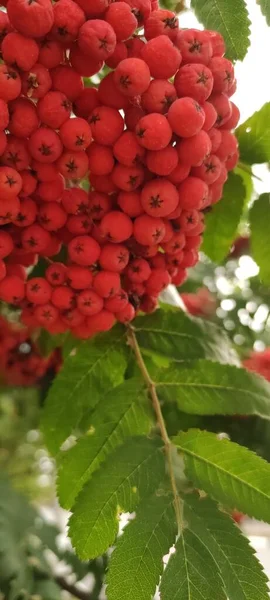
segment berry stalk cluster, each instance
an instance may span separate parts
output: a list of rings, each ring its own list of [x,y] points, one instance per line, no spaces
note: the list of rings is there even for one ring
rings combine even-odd
[[[41,326],[54,334],[70,329],[76,337],[87,338],[98,332],[110,329],[116,321],[130,322],[138,311],[151,312],[156,308],[159,294],[170,282],[179,286],[186,278],[187,268],[196,264],[204,226],[204,212],[220,200],[228,172],[236,165],[238,158],[237,140],[231,131],[239,120],[239,111],[230,99],[236,88],[233,64],[224,57],[225,47],[222,36],[216,32],[181,29],[175,14],[168,10],[159,10],[156,2],[149,0],[57,0],[9,0],[0,13],[1,64],[0,74],[0,300],[21,308],[21,321],[28,326]],[[31,268],[41,256],[49,262],[44,277],[31,277]],[[84,87],[84,80],[100,72],[105,63],[107,73],[98,86]],[[63,263],[55,260],[64,245],[67,258]],[[80,185],[88,177],[91,191],[87,193]]]

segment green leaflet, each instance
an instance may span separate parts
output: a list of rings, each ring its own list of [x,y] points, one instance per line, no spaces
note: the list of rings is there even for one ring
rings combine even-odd
[[[219,570],[211,553],[204,542],[188,524],[183,530],[181,535],[175,546],[175,552],[171,557],[162,579],[160,588],[161,600],[226,600],[226,596],[223,587]]]
[[[206,216],[206,228],[203,241],[202,250],[213,262],[220,262],[228,255],[233,242],[235,239],[240,220],[242,215],[246,196],[246,188],[241,177],[231,172],[224,186],[223,195],[222,199],[218,202]]]
[[[56,454],[60,446],[75,429],[85,412],[94,407],[107,391],[121,383],[126,367],[126,348],[123,327],[119,326],[107,333],[98,335],[92,340],[81,344],[74,355],[68,355],[60,372],[54,381],[49,391],[43,413],[41,426],[47,446],[52,454]]]
[[[229,600],[267,600],[269,596],[267,583],[267,579],[253,549],[246,538],[228,515],[218,509],[217,504],[208,498],[200,498],[194,494],[188,494],[185,496],[184,511],[185,520],[188,524],[204,542],[211,553],[220,570],[225,589]]]
[[[139,502],[157,489],[160,481],[164,478],[165,470],[165,462],[162,451],[162,442],[158,439],[152,440],[142,437],[128,439],[124,445],[116,449],[114,453],[110,455],[100,469],[94,473],[91,479],[84,487],[78,497],[73,509],[74,513],[70,520],[69,534],[77,553],[83,560],[103,554],[114,541],[118,531],[118,513],[133,511]]]
[[[88,434],[79,440],[76,445],[66,452],[62,452],[57,456],[58,472],[58,494],[61,505],[66,509],[70,509],[74,502],[77,495],[91,475],[114,449],[122,443],[126,437],[138,435],[148,434],[152,423],[150,405],[142,381],[135,379],[131,379],[112,390],[99,402],[91,416]]]
[[[258,0],[258,4],[260,5],[262,13],[265,16],[267,24],[270,26],[270,0]]]
[[[178,449],[183,453],[187,476],[191,479],[196,486],[210,494],[216,500],[231,508],[237,508],[244,513],[261,520],[270,521],[270,464],[246,448],[225,439],[221,439],[215,434],[194,429],[187,432],[179,433],[173,440]]]
[[[202,360],[193,361],[177,368],[173,365],[166,369],[159,369],[155,367],[150,369],[151,375],[157,386],[157,391],[160,398],[165,400],[176,401],[181,411],[192,414],[209,415],[220,414],[257,415],[264,418],[270,419],[270,384],[263,378],[255,374],[231,365],[222,365],[218,363],[201,359]]]
[[[249,38],[250,32],[250,22],[246,5],[244,0],[191,0],[191,6],[194,10],[199,21],[203,24],[205,28],[218,31],[223,35],[226,45],[226,57],[232,60],[243,60],[250,44]]]
[[[260,268],[260,279],[266,284],[270,284],[270,263],[269,259],[270,251],[269,223],[270,217],[270,193],[264,193],[254,203],[250,211],[251,246],[252,250],[252,256]]]
[[[106,591],[108,600],[151,600],[163,571],[163,558],[169,551],[174,542],[177,530],[172,494],[163,492],[163,495],[154,495],[141,505],[136,512],[136,518],[125,528],[124,533],[118,540],[110,562],[107,578],[107,587]]]
[[[138,317],[133,323],[137,340],[140,347],[141,351],[153,352],[157,355],[171,360],[176,362],[180,362],[200,358],[207,358],[233,364],[238,364],[238,360],[232,349],[231,343],[224,332],[214,324],[198,319],[190,317],[180,310],[176,310],[167,312],[161,309],[154,314],[144,317]]]
[[[240,156],[241,160],[251,165],[258,163],[264,163],[270,161],[270,102],[268,102],[258,111],[257,111],[236,129],[236,134],[239,142]]]

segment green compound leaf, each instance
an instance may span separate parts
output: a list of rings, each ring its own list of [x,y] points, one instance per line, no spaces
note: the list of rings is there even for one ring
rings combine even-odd
[[[74,503],[76,497],[84,485],[90,478],[92,474],[112,451],[124,441],[129,436],[148,434],[152,425],[152,418],[147,395],[142,382],[136,379],[131,379],[112,390],[99,402],[91,416],[88,434],[79,440],[75,446],[65,452],[61,452],[57,457],[58,471],[58,494],[61,505],[66,509],[70,509]]]
[[[185,497],[184,510],[184,516],[185,520],[199,538],[203,540],[208,549],[211,553],[220,571],[227,596],[230,600],[265,600],[269,599],[269,592],[267,584],[267,578],[263,571],[262,567],[256,557],[254,551],[246,537],[241,532],[229,516],[219,510],[215,502],[207,498],[199,498],[198,496],[187,494]]]
[[[124,533],[119,539],[110,561],[106,591],[108,600],[151,600],[154,594],[164,567],[163,558],[169,551],[174,542],[177,532],[172,494],[153,496],[137,510],[135,519],[125,528]]]
[[[103,554],[114,541],[118,531],[119,522],[118,517],[121,512],[132,512],[143,498],[151,494],[159,485],[165,474],[165,465],[162,442],[158,439],[152,440],[141,437],[130,439],[110,455],[100,469],[94,473],[91,479],[85,486],[79,495],[73,509],[74,513],[70,520],[69,534],[78,555],[84,560],[96,557]]]
[[[244,207],[246,195],[246,188],[241,177],[231,172],[227,181],[224,187],[222,200],[213,206],[211,212],[205,215],[206,228],[202,247],[202,251],[214,262],[221,262],[228,254],[235,238]]]
[[[219,570],[213,556],[205,543],[189,525],[183,529],[183,531],[175,547],[175,552],[171,557],[161,581],[160,591],[162,600],[226,600],[226,596],[222,583]]]
[[[148,317],[138,317],[132,324],[134,328],[138,343],[142,352],[153,353],[170,361],[179,362],[200,358],[206,358],[227,363],[238,364],[238,360],[232,349],[231,343],[224,332],[214,324],[198,319],[190,317],[180,310],[176,310],[167,312],[161,309]]]
[[[67,357],[60,372],[54,381],[48,393],[41,426],[47,446],[52,454],[56,453],[61,445],[76,428],[84,413],[96,405],[106,392],[122,382],[126,366],[126,349],[124,333],[124,328],[120,326],[115,328],[110,332],[97,336],[92,340],[81,344],[75,353]]]
[[[268,102],[258,111],[256,112],[237,128],[235,132],[239,142],[240,156],[241,160],[251,165],[258,163],[264,163],[270,161],[270,102]]]
[[[270,284],[270,262],[269,258],[270,254],[270,238],[269,233],[270,211],[270,193],[264,193],[254,203],[250,211],[250,219],[251,241],[252,256],[260,268],[260,272],[259,275],[264,284]]]
[[[233,509],[237,508],[244,513],[267,522],[270,520],[270,464],[246,448],[225,439],[221,439],[215,434],[194,429],[178,434],[173,440],[178,449],[183,453],[184,460],[186,467],[186,474],[198,488],[207,492],[216,500]]]
[[[220,414],[257,415],[263,418],[270,419],[270,384],[262,377],[231,365],[222,365],[218,363],[201,359],[197,361],[192,361],[186,366],[178,366],[177,368],[173,365],[166,369],[150,368],[151,377],[156,382],[158,395],[161,399],[176,402],[182,411],[192,414],[209,415]]]
[[[220,32],[223,36],[226,44],[226,57],[232,60],[243,60],[247,52],[250,42],[249,38],[250,32],[250,22],[247,7],[244,0],[191,0],[191,5],[198,19],[206,28]]]
[[[261,9],[262,14],[265,16],[267,24],[270,26],[270,0],[257,0],[257,2],[259,5]]]

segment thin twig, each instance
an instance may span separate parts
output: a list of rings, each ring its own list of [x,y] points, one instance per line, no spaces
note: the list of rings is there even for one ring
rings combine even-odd
[[[66,581],[65,577],[58,575],[57,574],[54,578],[56,582],[61,588],[80,600],[91,600],[92,595],[80,589],[75,585],[71,584]]]
[[[156,386],[152,380],[143,359],[134,329],[130,324],[127,328],[128,330],[128,335],[129,343],[134,352],[138,365],[148,389],[156,416],[162,439],[164,443],[168,466],[169,475],[174,499],[174,504],[178,528],[178,533],[180,533],[182,528],[182,519],[181,500],[179,496],[173,467],[172,445],[168,435],[165,422],[162,413],[159,400],[157,395]]]
[[[240,162],[238,162],[237,167],[241,170],[247,173],[252,177],[262,182],[262,179],[258,176],[252,171],[251,167],[250,167],[244,163]]]

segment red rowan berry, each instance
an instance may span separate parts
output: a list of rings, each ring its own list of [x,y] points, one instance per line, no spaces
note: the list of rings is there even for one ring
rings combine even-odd
[[[84,290],[91,286],[93,277],[91,271],[87,268],[82,266],[76,265],[72,265],[67,267],[66,272],[66,276],[68,284],[70,287],[76,290]]]
[[[50,285],[54,287],[56,286],[63,285],[67,278],[68,277],[67,272],[67,267],[62,263],[56,262],[49,265],[49,266],[46,270],[45,276]]]
[[[83,10],[76,3],[71,0],[58,0],[58,2],[53,5],[54,17],[54,22],[51,33],[55,39],[64,44],[68,44],[78,38],[79,29],[85,21],[85,16]]]
[[[99,258],[100,254],[100,247],[98,243],[94,239],[89,236],[77,236],[70,241],[68,245],[68,250],[69,258],[76,264],[83,266],[90,266],[96,262]]]
[[[194,98],[197,102],[202,103],[210,96],[213,88],[213,77],[210,69],[204,65],[195,63],[193,64],[187,64],[180,68],[174,79],[174,85],[179,97],[188,96]]]
[[[127,56],[122,58],[141,58],[141,53],[143,46],[144,48],[145,43],[140,37],[134,36],[128,40],[126,40],[125,45],[127,53]],[[134,8],[133,11],[134,13]],[[108,65],[108,60],[107,63]]]
[[[181,226],[184,233],[187,234],[187,232],[193,232],[192,235],[195,235],[194,230],[200,222],[200,215],[197,209],[192,209],[190,210],[183,210],[181,215],[179,219],[180,226]]]
[[[111,174],[107,175],[95,175],[94,173],[90,173],[89,178],[91,184],[96,191],[103,193],[110,194],[117,191],[117,189],[111,178]]]
[[[228,121],[231,116],[232,112],[232,108],[231,103],[226,94],[223,93],[219,94],[214,94],[209,98],[209,102],[213,105],[217,113],[217,118],[215,126],[219,127],[223,125]]]
[[[36,320],[39,325],[46,328],[48,326],[52,325],[58,320],[59,316],[59,312],[56,307],[55,307],[50,303],[46,303],[44,304],[36,307],[34,311],[34,316]]]
[[[131,97],[139,95],[146,91],[150,83],[150,70],[146,63],[141,58],[127,58],[120,62],[116,68],[114,74],[114,80],[117,87],[125,96]]]
[[[42,123],[54,129],[58,129],[63,123],[69,119],[71,112],[72,107],[71,103],[63,93],[56,91],[49,91],[44,97],[40,99],[37,105],[37,112],[38,116]]]
[[[175,43],[181,52],[184,63],[201,63],[205,65],[208,65],[213,53],[212,47],[208,37],[204,31],[193,29],[181,29],[177,34],[176,38]]]
[[[144,179],[144,169],[139,166],[132,166],[128,167],[121,164],[117,164],[114,168],[111,176],[113,182],[120,190],[127,191],[133,191],[137,189],[142,183]]]
[[[30,138],[28,143],[28,147],[31,155],[34,159],[42,163],[53,163],[59,158],[62,153],[63,147],[60,139],[57,133],[51,129],[41,127],[33,133]]]
[[[213,57],[209,63],[209,68],[211,69],[214,80],[213,91],[216,93],[228,92],[230,88],[234,81],[234,69],[232,63],[228,59],[221,57]]]
[[[194,266],[198,262],[199,258],[198,252],[196,250],[192,249],[190,250],[184,251],[184,255],[182,260],[181,263],[181,268],[183,269]]]
[[[151,313],[155,311],[158,305],[157,297],[146,295],[142,298],[140,305],[140,310],[148,314],[149,313]]]
[[[0,230],[0,258],[2,259],[7,257],[12,251],[14,247],[14,244],[11,235],[7,232],[2,230],[1,232]]]
[[[174,234],[174,230],[169,220],[164,220],[165,232],[162,242],[165,243],[171,240]]]
[[[141,52],[141,57],[147,64],[150,70],[151,76],[157,79],[168,79],[174,76],[181,63],[181,55],[178,49],[173,44],[169,38],[165,35],[161,35],[152,39],[145,44]]]
[[[9,127],[10,133],[15,136],[21,138],[27,138],[31,136],[37,129],[39,125],[39,118],[37,112],[36,106],[32,101],[25,98],[18,98],[9,103],[10,118]]]
[[[208,135],[211,141],[212,147],[212,153],[215,153],[219,147],[221,143],[221,131],[219,130],[214,127],[208,131]]]
[[[227,93],[228,97],[231,98],[235,93],[237,89],[237,83],[235,78],[229,89]]]
[[[96,333],[110,330],[113,326],[115,322],[114,314],[104,309],[97,314],[87,317],[86,323],[89,330],[89,332]]]
[[[27,274],[25,269],[24,266],[17,264],[7,264],[6,267],[6,274],[9,275],[13,275],[17,276],[23,280],[25,283]]]
[[[67,213],[76,215],[77,214],[84,214],[89,206],[89,200],[87,192],[79,188],[74,187],[69,189],[64,190],[61,201],[64,208]]]
[[[89,0],[76,0],[76,3],[82,8],[86,15],[89,19],[97,18],[99,15],[103,15],[103,14],[108,6],[109,2],[109,0],[91,0],[91,3],[89,3]]]
[[[219,128],[222,129],[229,129],[227,130],[234,129],[236,127],[240,118],[240,112],[237,106],[231,101],[230,103],[231,105],[232,112],[230,118]]]
[[[127,192],[121,191],[118,195],[117,202],[120,207],[124,213],[133,218],[138,216],[144,212],[141,204],[140,197],[140,192],[136,191],[131,192]]]
[[[94,88],[85,88],[76,99],[73,104],[73,111],[76,116],[83,118],[88,119],[90,115],[93,111],[100,103],[98,97],[98,90]]]
[[[237,150],[234,154],[230,155],[226,161],[225,166],[226,164],[226,169],[229,171],[235,168],[236,167],[239,160],[239,151]]]
[[[81,235],[88,234],[91,232],[92,226],[92,221],[89,216],[88,218],[86,215],[73,215],[69,216],[66,222],[66,229],[70,232],[75,235]]]
[[[151,269],[149,265],[148,261],[142,258],[137,258],[139,259],[135,259],[130,262],[127,268],[126,273],[130,281],[137,283],[140,283],[146,281],[149,277],[151,273]]]
[[[198,177],[204,181],[209,185],[215,182],[218,178],[221,172],[221,163],[219,159],[216,155],[212,154],[207,157],[200,166],[198,166],[192,169],[192,175]]]
[[[72,102],[76,100],[83,90],[83,82],[81,77],[79,73],[73,68],[67,65],[59,65],[59,66],[51,70],[50,73],[52,81],[52,89],[61,92]]]
[[[152,113],[141,118],[138,123],[136,127],[136,134],[138,141],[141,145],[149,150],[160,150],[166,147],[170,143],[172,135],[172,131],[170,125],[167,120],[165,116],[157,113]]]
[[[52,40],[45,37],[40,43],[39,54],[37,62],[45,67],[50,70],[61,64],[64,60],[64,49],[62,45],[56,40]]]
[[[8,201],[4,200],[0,198],[0,224],[3,225],[7,224],[14,220],[19,210],[20,206],[20,202],[19,198],[15,196],[16,197],[10,197]]]
[[[174,85],[168,81],[164,79],[155,79],[157,80],[152,80],[147,90],[143,94],[141,98],[141,103],[142,107],[146,112],[150,113],[154,112],[155,113],[167,114],[168,110],[171,105],[177,98],[176,91]]]
[[[0,281],[1,281],[6,277],[7,273],[7,271],[5,263],[1,258],[0,260]]]
[[[207,200],[208,196],[208,187],[206,183],[197,177],[190,176],[180,184],[178,188],[180,204],[182,208],[190,210],[191,209],[198,209],[203,208]]]
[[[110,71],[101,81],[99,85],[98,93],[98,97],[101,104],[118,110],[121,109],[126,109],[130,105],[128,97],[123,94],[118,88],[115,83],[114,78],[114,71]]]
[[[180,233],[175,233],[169,242],[163,243],[162,242],[162,247],[167,255],[175,255],[179,253],[184,247],[185,246],[186,240],[185,236],[183,232],[178,232]]]
[[[63,311],[61,315],[61,319],[64,324],[70,328],[79,326],[80,325],[84,322],[84,317],[81,313],[77,308],[74,308],[74,309]]]
[[[103,309],[104,302],[100,295],[98,295],[94,290],[88,290],[84,289],[84,290],[80,292],[77,298],[77,305],[79,310],[81,314],[87,316],[91,316],[101,312],[100,311]]]
[[[178,31],[178,19],[174,12],[167,10],[163,10],[154,10],[144,24],[144,34],[146,39],[149,40],[158,36],[162,35],[166,35],[173,41],[176,39]]]
[[[104,308],[109,311],[115,313],[123,310],[128,304],[128,298],[127,294],[124,290],[120,289],[120,291],[114,296],[105,300],[104,304]]]
[[[99,259],[99,263],[102,269],[109,271],[116,272],[120,272],[124,270],[128,263],[129,259],[129,252],[127,248],[123,245],[119,244],[111,244],[107,243],[102,247],[101,252]]]
[[[93,142],[87,150],[87,154],[89,161],[89,170],[93,173],[97,175],[106,175],[112,172],[115,163],[112,149],[110,147],[101,145]]]
[[[60,285],[53,289],[51,299],[52,304],[60,310],[70,310],[75,306],[76,302],[76,297],[73,291],[69,287]]]
[[[106,106],[100,106],[95,109],[91,115],[89,121],[93,137],[96,142],[108,146],[112,145],[115,143],[122,133],[124,128],[124,123],[123,119],[117,110]]]
[[[89,205],[88,212],[91,217],[95,221],[100,221],[106,213],[108,213],[112,208],[112,201],[109,195],[104,193],[96,192],[89,192]]]
[[[8,16],[6,12],[3,12],[1,9],[0,14],[0,47],[1,49],[1,45],[6,35],[13,29]],[[2,3],[2,7],[4,5],[3,1]]]
[[[145,154],[145,150],[138,142],[136,137],[134,133],[129,131],[125,131],[118,139],[114,145],[113,150],[114,155],[117,160],[123,165],[130,167],[141,161]]]
[[[20,202],[19,209],[14,218],[13,223],[18,227],[26,228],[35,223],[36,218],[37,214],[37,205],[35,201],[30,198],[23,198]]]
[[[223,56],[225,52],[225,44],[224,40],[222,36],[219,32],[208,30],[204,32],[209,39],[210,40],[213,51],[213,57],[218,56]]]
[[[178,164],[174,170],[168,175],[168,178],[172,183],[177,184],[182,182],[189,174],[190,170],[190,166],[188,165],[183,165],[179,162]]]
[[[117,39],[114,30],[110,24],[105,21],[97,19],[86,21],[79,30],[78,41],[79,47],[83,53],[92,59],[101,60],[106,60],[111,55],[112,55],[115,49]]]
[[[69,150],[75,151],[80,150],[84,150],[90,145],[92,138],[91,129],[87,122],[83,119],[79,118],[73,118],[66,121],[61,127],[59,132],[60,138],[64,146]]]
[[[187,278],[187,274],[186,270],[182,269],[178,269],[176,275],[175,274],[172,278],[172,284],[176,285],[174,286],[179,286],[183,284]]]
[[[21,303],[25,296],[25,285],[21,278],[17,276],[13,275],[7,275],[0,283],[0,296],[1,300],[9,304],[17,305]]]
[[[52,28],[54,19],[53,8],[50,0],[37,0],[34,2],[29,3],[29,0],[9,0],[7,11],[11,23],[18,31],[24,35],[35,38],[40,38],[47,34]]]
[[[136,241],[140,244],[147,246],[158,244],[161,242],[165,234],[165,228],[164,223],[162,219],[153,217],[146,214],[145,215],[141,215],[135,219],[134,224],[134,237]]]
[[[17,71],[13,67],[9,67],[4,64],[0,64],[0,98],[7,102],[16,98],[20,95],[21,89],[21,80],[19,75]]]
[[[116,35],[117,41],[122,41],[128,39],[135,31],[138,26],[138,23],[136,17],[128,4],[120,1],[114,4],[110,4],[105,14],[105,19],[112,27]]]
[[[170,174],[176,167],[178,163],[178,156],[177,152],[175,148],[169,145],[165,148],[161,150],[157,151],[148,151],[146,155],[146,166],[151,172],[156,174],[160,176],[166,176]]]
[[[91,77],[100,71],[103,67],[104,63],[102,60],[92,59],[88,56],[83,53],[78,46],[77,43],[73,43],[70,48],[69,57],[69,61],[72,67],[82,76],[87,77]]]
[[[40,207],[38,213],[38,220],[44,229],[48,231],[56,231],[64,226],[66,222],[67,218],[67,214],[60,205],[56,202],[44,202]]]
[[[184,231],[186,236],[190,236],[199,235],[204,231],[205,227],[204,221],[204,217],[203,213],[199,213],[198,221],[199,222],[190,229]],[[210,186],[209,189],[210,191]]]
[[[211,203],[211,205],[217,203],[222,198],[223,190],[223,184],[221,184],[216,181],[211,185],[209,187],[209,199]]]
[[[199,235],[195,235],[197,236],[190,236],[186,238],[185,250],[198,249],[200,246],[202,242],[202,237]]]
[[[11,198],[16,196],[19,194],[22,187],[22,180],[20,174],[14,169],[8,166],[0,167],[0,199],[7,200],[7,201]]]
[[[158,254],[151,259],[151,266],[155,268],[160,268],[164,270],[166,269],[166,260],[165,256],[167,255],[160,253],[162,252],[158,252]]]
[[[132,304],[130,303],[128,303],[122,310],[117,312],[115,316],[116,316],[117,321],[119,321],[121,323],[127,323],[134,319],[135,317],[135,310]]]
[[[149,278],[146,284],[146,291],[149,295],[153,296],[157,295],[168,286],[171,282],[171,278],[167,270],[159,269],[153,269]]]
[[[130,106],[129,108],[125,109],[125,124],[128,130],[133,131],[135,131],[137,125],[139,121],[145,114],[145,113],[141,107],[137,106]]]
[[[4,152],[2,156],[2,163],[13,168],[18,171],[22,171],[28,168],[30,164],[30,156],[28,150],[28,143],[24,140],[11,135],[7,135],[7,144]]]
[[[93,283],[93,288],[96,293],[103,298],[107,298],[115,296],[119,291],[121,287],[120,275],[116,272],[112,272],[103,270],[98,273],[94,278]]]
[[[187,97],[183,97],[174,102],[169,109],[168,114],[168,120],[173,132],[182,137],[191,137],[200,131],[203,126],[205,118],[204,112],[200,105],[194,99]]]
[[[7,137],[4,131],[0,131],[0,156],[4,153],[7,145]]]
[[[156,179],[145,184],[142,190],[141,197],[141,204],[147,214],[154,217],[165,217],[175,210],[179,202],[179,196],[176,187],[166,179]]]
[[[38,59],[39,51],[39,47],[37,43],[33,39],[25,37],[19,33],[11,32],[5,37],[2,43],[2,52],[3,58],[6,63],[9,63],[19,69],[24,71],[28,71],[34,66]]]
[[[115,69],[119,63],[123,60],[128,57],[128,52],[127,45],[123,42],[117,42],[115,49],[113,53],[106,61],[106,65],[110,67],[111,69]]]
[[[182,140],[176,145],[179,161],[183,164],[187,164],[191,166],[201,165],[206,156],[210,154],[212,146],[210,138],[205,131],[202,130],[193,136]]]
[[[202,129],[206,131],[208,131],[215,125],[217,118],[217,112],[214,106],[209,102],[204,102],[202,105],[205,115],[205,119],[204,124]]]
[[[48,182],[43,182],[38,184],[37,190],[37,194],[40,198],[46,202],[52,202],[59,201],[63,193],[64,189],[64,182],[63,177],[59,174],[55,180]]]
[[[50,285],[46,279],[39,277],[35,277],[31,279],[26,283],[26,296],[28,300],[32,303],[37,305],[42,304],[48,303],[51,297],[52,289]]]
[[[32,171],[37,179],[38,181],[45,182],[54,181],[58,176],[58,170],[57,170],[55,165],[53,164],[46,164],[38,162],[39,161],[32,160]]]
[[[34,252],[38,253],[44,250],[49,245],[50,241],[50,235],[48,231],[44,230],[44,228],[37,224],[33,224],[23,230],[21,238],[22,246],[24,249],[30,252]]]
[[[122,242],[130,238],[132,234],[133,229],[133,225],[131,219],[125,214],[119,211],[111,211],[102,218],[100,227],[101,229],[101,234],[109,241],[117,243]]]
[[[237,151],[238,147],[238,143],[237,139],[234,134],[229,131],[225,130],[221,130],[221,141],[220,145],[216,151],[216,154],[220,160],[225,162],[225,161],[229,159],[231,155],[234,155]]]
[[[132,282],[129,280],[127,280],[126,287],[129,296],[136,305],[138,305],[138,298],[139,298],[145,294],[145,285],[146,284],[137,282],[139,283]]]
[[[151,0],[124,0],[132,9],[135,15],[139,25],[142,25],[146,19],[150,16],[151,10]]]
[[[60,172],[65,179],[72,180],[83,179],[88,171],[88,159],[87,154],[83,151],[74,151],[76,152],[69,151],[65,151],[60,157],[57,162],[57,166]]]
[[[31,70],[22,74],[22,90],[24,94],[30,98],[38,99],[43,97],[50,89],[52,85],[52,80],[49,71],[42,65],[36,63],[31,69]]]

